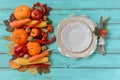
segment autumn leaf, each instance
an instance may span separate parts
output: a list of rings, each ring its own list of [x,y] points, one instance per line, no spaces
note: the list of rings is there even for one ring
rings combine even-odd
[[[28,68],[28,72],[33,75],[37,73],[37,68],[36,67],[34,68]]]
[[[11,54],[11,55],[15,53],[12,51],[8,51],[10,52],[6,52],[6,54]]]
[[[12,44],[7,44],[7,46],[10,52],[13,51],[14,51],[14,49],[15,43],[10,43]]]
[[[98,27],[95,27],[95,30],[93,32],[95,35],[99,37],[100,36],[99,29]]]
[[[3,36],[5,40],[10,41],[12,41],[11,37],[7,36]]]

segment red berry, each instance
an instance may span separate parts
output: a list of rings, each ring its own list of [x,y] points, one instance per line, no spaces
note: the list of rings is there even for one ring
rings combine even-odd
[[[50,23],[47,28],[50,33],[52,32],[52,25]]]
[[[100,32],[100,33],[102,36],[106,36],[107,33],[105,29],[101,29]]]

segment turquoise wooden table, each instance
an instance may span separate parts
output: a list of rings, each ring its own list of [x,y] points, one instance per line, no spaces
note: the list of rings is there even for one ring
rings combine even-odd
[[[93,55],[88,58],[84,59],[73,60],[67,57],[62,56],[59,52],[57,48],[56,43],[54,43],[51,45],[49,45],[49,48],[53,49],[53,51],[50,57],[52,63],[51,68],[50,66],[51,71],[49,74],[45,74],[41,75],[37,74],[35,75],[31,75],[27,72],[19,72],[15,70],[10,69],[8,65],[8,62],[11,57],[11,56],[4,53],[8,51],[8,50],[6,46],[9,42],[4,40],[3,36],[6,35],[10,35],[10,33],[6,32],[5,29],[5,25],[3,24],[3,20],[5,20],[9,18],[10,13],[12,13],[15,8],[20,5],[24,4],[30,6],[38,0],[4,0],[0,0],[0,47],[0,80],[81,80],[119,80],[120,78],[120,31],[120,0],[39,0],[42,3],[46,3],[53,8],[50,17],[53,21],[54,28],[56,28],[59,21],[64,18],[68,16],[69,14],[74,13],[78,15],[82,14],[86,14],[94,21],[98,24],[99,24],[100,16],[106,17],[104,16],[110,16],[111,18],[108,23],[108,27],[109,31],[108,35],[106,39],[107,42],[106,49],[107,54],[104,56],[102,55],[96,50]]]

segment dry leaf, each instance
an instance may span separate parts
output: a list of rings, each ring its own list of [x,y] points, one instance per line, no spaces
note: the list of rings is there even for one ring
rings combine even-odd
[[[16,44],[12,42],[11,44],[7,45],[10,51],[14,51],[14,48]]]
[[[39,67],[38,66],[37,70],[40,75],[42,75],[43,69]]]
[[[18,65],[13,61],[15,60],[10,60],[9,62],[9,66],[14,69],[20,68],[21,66],[22,65]]]
[[[11,23],[7,20],[3,21],[6,26],[6,30],[9,32],[13,32],[14,30],[15,29],[11,27],[9,23]]]
[[[28,72],[33,75],[37,73],[38,72],[36,67],[32,68],[28,68]]]
[[[99,29],[98,27],[95,27],[95,30],[93,32],[95,35],[99,37],[100,36]]]
[[[7,36],[3,36],[5,40],[10,41],[12,41],[11,37]]]
[[[103,23],[104,29],[107,25],[107,21],[111,18],[108,16],[107,16],[103,19]]]
[[[103,29],[104,25],[103,27],[103,19],[101,15],[100,22],[100,29]]]
[[[6,54],[11,54],[11,55],[15,53],[12,51],[8,51],[10,52],[6,52]]]
[[[50,70],[47,66],[47,68],[43,68],[43,72],[46,74],[50,72]]]
[[[42,73],[45,73],[46,74],[50,72],[50,71],[49,67],[44,68],[38,67],[37,70],[40,75],[42,75]]]
[[[13,13],[10,15],[9,21],[11,22],[15,20],[16,20],[16,19]]]
[[[27,66],[22,66],[16,70],[19,70],[17,71],[23,72],[27,70]]]

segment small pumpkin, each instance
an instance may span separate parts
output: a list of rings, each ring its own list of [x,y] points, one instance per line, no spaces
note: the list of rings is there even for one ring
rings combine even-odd
[[[25,44],[27,41],[27,36],[28,38],[26,31],[23,29],[17,29],[13,31],[12,34],[12,41],[13,39],[14,43],[19,44]]]
[[[19,20],[24,19],[30,18],[31,10],[28,6],[24,5],[22,5],[18,7],[14,10],[14,14],[15,18]]]
[[[39,54],[41,51],[41,45],[37,42],[28,42],[27,45],[28,53],[33,56]]]

